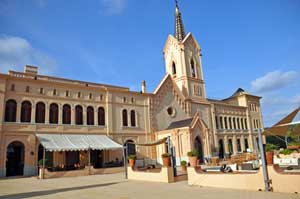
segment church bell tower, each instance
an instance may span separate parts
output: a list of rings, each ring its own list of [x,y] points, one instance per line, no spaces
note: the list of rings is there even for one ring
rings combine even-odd
[[[166,73],[170,74],[173,79],[176,83],[179,88],[186,97],[195,100],[205,100],[206,98],[205,84],[204,84],[202,68],[201,57],[201,49],[198,43],[195,39],[191,33],[185,34],[184,24],[182,19],[180,10],[177,2],[176,1],[175,14],[175,31],[174,35],[169,35],[167,40],[163,51],[165,62]]]

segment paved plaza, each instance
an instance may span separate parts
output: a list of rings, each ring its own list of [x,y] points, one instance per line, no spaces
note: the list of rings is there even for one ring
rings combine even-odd
[[[115,199],[146,199],[159,198],[185,199],[190,198],[213,199],[217,198],[244,199],[300,199],[300,195],[294,194],[272,193],[258,192],[242,191],[192,186],[188,186],[186,181],[169,184],[134,181],[129,181],[124,179],[124,174],[119,173],[117,174],[86,176],[82,177],[59,178],[55,179],[39,180],[35,178],[26,178],[4,179],[0,179],[0,199],[21,199],[25,198],[46,199],[58,199],[62,198],[67,199],[73,199],[77,198],[84,199],[100,198]]]

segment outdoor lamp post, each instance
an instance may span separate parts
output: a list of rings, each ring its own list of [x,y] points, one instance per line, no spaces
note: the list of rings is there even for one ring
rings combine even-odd
[[[262,129],[258,128],[258,133],[259,145],[261,158],[263,171],[264,181],[265,187],[265,191],[269,191],[271,190],[270,186],[270,182],[268,174],[267,166],[266,162],[264,149],[262,135]]]

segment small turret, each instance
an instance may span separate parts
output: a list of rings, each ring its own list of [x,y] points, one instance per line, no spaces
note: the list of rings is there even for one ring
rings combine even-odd
[[[144,79],[142,82],[142,93],[146,93],[146,81]]]

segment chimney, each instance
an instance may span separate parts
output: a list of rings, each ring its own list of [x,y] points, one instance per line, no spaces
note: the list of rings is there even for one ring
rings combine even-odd
[[[144,79],[142,82],[142,93],[146,93],[146,83]]]
[[[38,67],[36,66],[25,65],[24,69],[24,73],[33,75],[37,75],[38,73]]]

